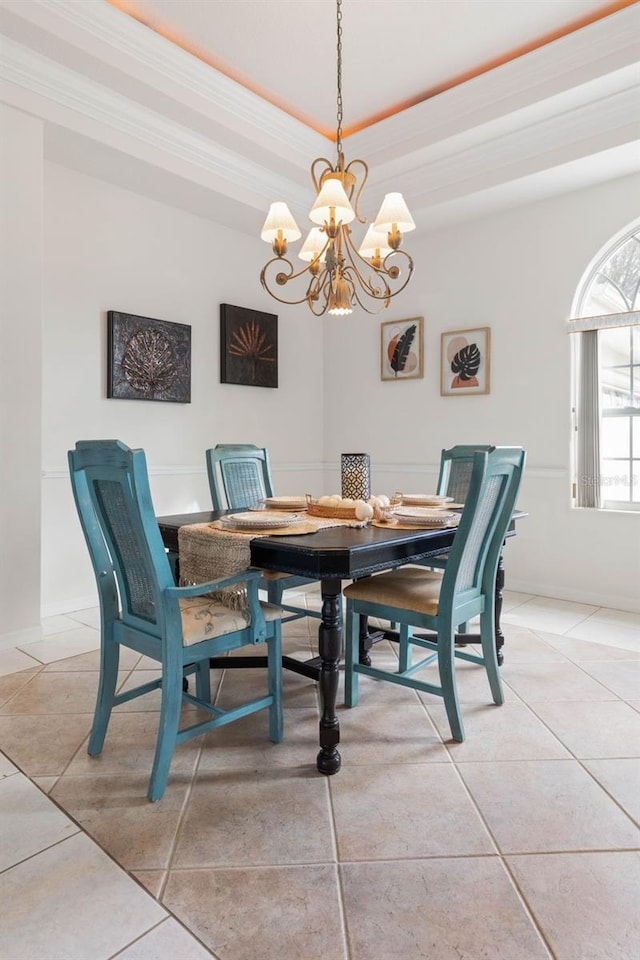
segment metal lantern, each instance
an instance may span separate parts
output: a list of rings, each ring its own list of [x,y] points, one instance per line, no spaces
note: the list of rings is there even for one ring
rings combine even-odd
[[[370,455],[365,453],[342,453],[341,458],[341,473],[342,497],[357,500],[368,500],[371,495],[370,468]]]

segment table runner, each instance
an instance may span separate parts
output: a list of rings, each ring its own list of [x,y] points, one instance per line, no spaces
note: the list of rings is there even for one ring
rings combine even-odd
[[[186,525],[178,529],[180,585],[189,585],[201,583],[240,572],[250,567],[250,543],[253,538],[268,536],[268,531],[250,533],[217,529],[208,523]],[[216,599],[233,609],[245,610],[247,604],[246,589],[241,583],[215,593]],[[304,512],[303,518],[318,530],[339,526],[364,527],[368,521],[346,520],[312,517]]]

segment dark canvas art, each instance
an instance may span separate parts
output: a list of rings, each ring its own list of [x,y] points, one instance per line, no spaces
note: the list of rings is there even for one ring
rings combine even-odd
[[[221,303],[220,308],[220,345],[221,383],[227,383],[274,388],[278,386],[277,315]]]
[[[182,403],[189,403],[191,399],[191,326],[113,311],[108,311],[108,363],[107,394],[108,398],[164,401]]]

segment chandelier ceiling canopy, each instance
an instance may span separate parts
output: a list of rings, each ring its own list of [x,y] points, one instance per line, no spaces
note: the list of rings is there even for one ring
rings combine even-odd
[[[353,159],[345,166],[342,144],[342,0],[336,0],[337,18],[337,124],[336,137],[337,159],[335,166],[327,158],[316,158],[311,165],[311,177],[317,195],[309,213],[312,226],[297,256],[307,265],[296,272],[295,266],[287,257],[288,245],[303,236],[285,202],[272,203],[261,233],[261,238],[271,244],[274,255],[265,265],[260,274],[261,284],[269,294],[281,303],[292,304],[306,303],[317,317],[327,312],[334,315],[350,314],[357,304],[369,313],[376,313],[388,306],[391,299],[405,288],[412,276],[413,260],[400,246],[405,233],[415,229],[415,224],[401,193],[387,193],[375,220],[369,227],[357,250],[350,224],[368,222],[359,213],[359,203],[368,175],[368,166],[363,160]],[[290,300],[285,297],[285,287],[298,280],[302,281]],[[405,273],[401,273],[398,261],[404,265]]]

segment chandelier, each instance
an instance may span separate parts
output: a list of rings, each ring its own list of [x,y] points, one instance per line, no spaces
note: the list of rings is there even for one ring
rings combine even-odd
[[[293,305],[306,302],[313,313],[319,317],[327,311],[334,315],[351,314],[356,303],[368,313],[376,313],[389,305],[390,300],[407,286],[413,272],[413,259],[401,249],[402,235],[416,227],[401,193],[387,193],[375,220],[369,227],[357,250],[350,225],[355,220],[363,224],[367,222],[359,213],[359,203],[368,175],[368,166],[363,160],[355,159],[345,166],[342,144],[342,0],[337,0],[337,124],[336,137],[337,159],[335,166],[326,158],[316,158],[311,165],[311,178],[317,195],[308,217],[316,226],[311,228],[298,254],[298,258],[307,264],[298,271],[287,257],[288,244],[299,239],[302,235],[285,202],[272,203],[261,233],[261,238],[272,245],[274,256],[264,266],[260,275],[261,284],[272,297],[282,303]],[[286,299],[284,288],[298,280],[302,281],[292,299]],[[406,275],[403,279],[397,261],[400,257],[405,259]]]

